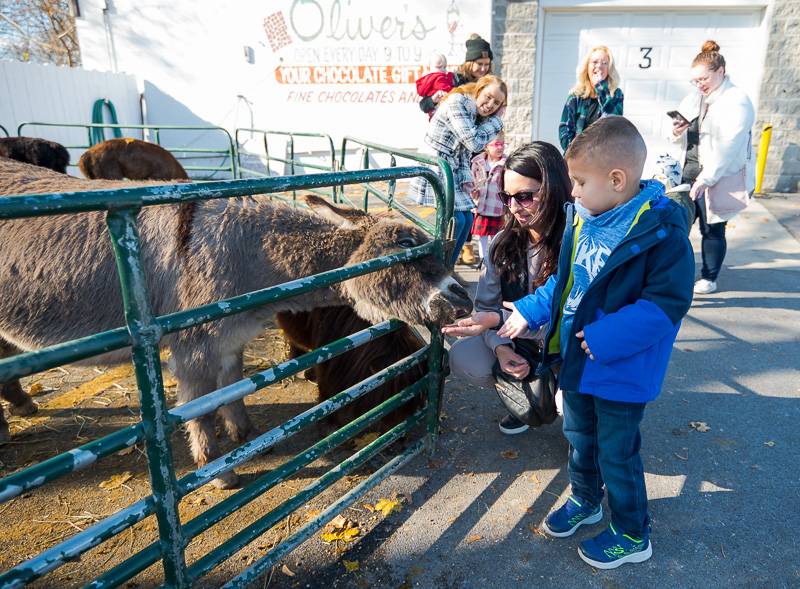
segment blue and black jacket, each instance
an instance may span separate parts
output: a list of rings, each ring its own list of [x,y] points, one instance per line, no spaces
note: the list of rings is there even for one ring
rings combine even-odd
[[[575,248],[582,224],[572,204],[567,204],[567,222],[560,252],[558,272],[531,295],[514,303],[533,330],[549,321],[550,327],[545,339],[544,366],[564,360],[558,377],[562,390],[582,392],[613,401],[648,402],[659,394],[681,321],[691,306],[694,277],[694,254],[688,240],[685,215],[679,205],[663,196],[663,188],[642,206],[627,235],[610,254],[602,268],[589,286],[576,310],[569,334],[561,334],[562,309],[573,284],[572,268]],[[575,334],[583,330],[594,360],[589,359]],[[560,356],[560,337],[567,337],[563,360]]]

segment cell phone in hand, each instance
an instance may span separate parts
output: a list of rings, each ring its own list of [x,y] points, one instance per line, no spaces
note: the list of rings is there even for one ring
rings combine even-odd
[[[673,119],[673,120],[677,120],[681,125],[689,125],[690,123],[681,113],[675,110],[665,113]]]

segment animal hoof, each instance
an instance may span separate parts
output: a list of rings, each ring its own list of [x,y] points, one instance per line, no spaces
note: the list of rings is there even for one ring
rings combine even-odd
[[[38,411],[38,406],[33,400],[29,399],[21,405],[17,405],[9,404],[9,413],[14,416],[20,416],[22,417],[32,415]]]
[[[238,487],[240,480],[238,474],[234,471],[229,471],[212,480],[211,483],[215,488],[226,490],[232,489]]]
[[[313,366],[304,371],[303,375],[306,380],[310,382],[316,382],[316,372]]]

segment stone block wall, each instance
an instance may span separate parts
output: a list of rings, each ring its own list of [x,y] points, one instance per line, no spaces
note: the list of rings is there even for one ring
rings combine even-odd
[[[800,179],[800,0],[774,0],[768,25],[768,41],[753,141],[754,148],[758,149],[761,132],[765,124],[773,124],[772,137],[762,191],[797,192]]]
[[[494,0],[493,5],[492,38],[491,43],[494,55],[494,72],[508,84],[510,99],[504,120],[506,137],[509,152],[518,146],[531,141],[532,131],[532,102],[534,86],[535,50],[538,2],[529,0]]]

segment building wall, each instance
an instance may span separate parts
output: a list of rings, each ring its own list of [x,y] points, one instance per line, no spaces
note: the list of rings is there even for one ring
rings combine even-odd
[[[774,0],[769,24],[768,41],[760,98],[757,110],[757,121],[754,132],[754,146],[758,145],[764,124],[773,124],[773,131],[762,191],[797,192],[800,179],[800,0]]]
[[[753,137],[754,148],[758,149],[762,128],[768,123],[774,126],[763,186],[763,191],[798,192],[800,179],[800,0],[773,0],[769,8],[767,48]],[[532,99],[535,90],[534,85],[538,0],[494,0],[492,14],[492,46],[495,53],[495,72],[509,84],[511,97],[506,117],[506,133],[510,148],[532,140]]]
[[[493,4],[492,47],[495,54],[495,71],[509,86],[510,99],[505,118],[506,141],[511,149],[530,141],[532,137],[532,100],[534,89],[534,73],[536,54],[535,50],[538,2],[529,0],[520,1],[506,0],[495,0]]]

